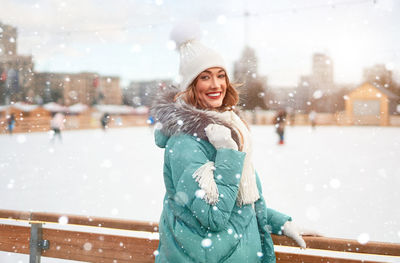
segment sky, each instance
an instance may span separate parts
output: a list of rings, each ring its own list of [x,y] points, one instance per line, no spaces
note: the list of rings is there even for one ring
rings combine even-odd
[[[393,71],[396,82],[400,82],[400,1],[392,0],[306,0],[302,1],[288,0],[275,1],[257,0],[248,1],[240,0],[201,1],[167,0],[138,1],[118,0],[108,1],[96,0],[1,0],[0,22],[18,27],[18,53],[24,55],[32,55],[35,63],[35,70],[39,72],[95,72],[107,76],[120,76],[122,86],[126,86],[132,81],[163,79],[176,79],[178,74],[179,57],[170,41],[169,34],[175,25],[188,20],[197,21],[203,31],[202,42],[221,53],[228,65],[228,71],[233,71],[233,62],[238,60],[245,45],[254,48],[258,59],[258,75],[267,77],[269,86],[293,86],[297,84],[301,75],[310,75],[313,52],[321,52],[327,54],[333,61],[335,82],[340,84],[361,83],[363,69],[378,64],[385,64],[388,69]],[[247,22],[244,16],[245,11],[249,14]]]

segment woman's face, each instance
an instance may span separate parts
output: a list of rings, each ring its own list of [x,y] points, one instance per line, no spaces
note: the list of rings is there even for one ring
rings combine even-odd
[[[195,85],[195,89],[196,98],[201,102],[199,103],[207,108],[217,108],[221,106],[226,93],[227,84],[226,83],[226,74],[224,69],[217,67],[213,68],[206,69],[206,70],[199,74],[197,81]]]

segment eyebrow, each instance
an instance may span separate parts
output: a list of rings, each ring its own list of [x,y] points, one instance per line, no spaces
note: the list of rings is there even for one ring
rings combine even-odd
[[[205,70],[201,73],[205,72],[211,74],[212,74],[212,72],[208,70]],[[217,73],[225,72],[225,70],[224,69],[220,69]]]

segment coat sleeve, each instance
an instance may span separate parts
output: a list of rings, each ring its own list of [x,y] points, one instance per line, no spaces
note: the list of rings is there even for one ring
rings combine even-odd
[[[213,172],[213,176],[218,192],[218,202],[211,204],[207,203],[199,191],[201,189],[198,183],[193,176],[201,167],[210,162],[207,157],[205,148],[195,139],[185,137],[181,140],[175,140],[167,151],[171,170],[172,180],[174,185],[177,198],[172,199],[185,206],[191,211],[193,216],[200,222],[202,226],[213,231],[219,231],[224,229],[227,223],[237,198],[239,184],[243,167],[245,153],[229,149],[218,149],[215,156]]]

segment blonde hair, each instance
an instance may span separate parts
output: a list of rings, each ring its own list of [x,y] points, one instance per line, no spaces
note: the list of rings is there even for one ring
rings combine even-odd
[[[226,74],[226,87],[227,85],[225,96],[221,106],[214,110],[220,111],[224,111],[233,107],[236,106],[239,101],[239,94],[236,88],[239,84],[234,84],[230,82],[228,77]],[[180,92],[176,94],[174,100],[176,101],[180,96],[188,104],[200,109],[207,109],[207,106],[201,103],[201,101],[197,98],[196,94],[195,89],[199,76],[197,76],[195,80],[191,83],[185,91]]]

